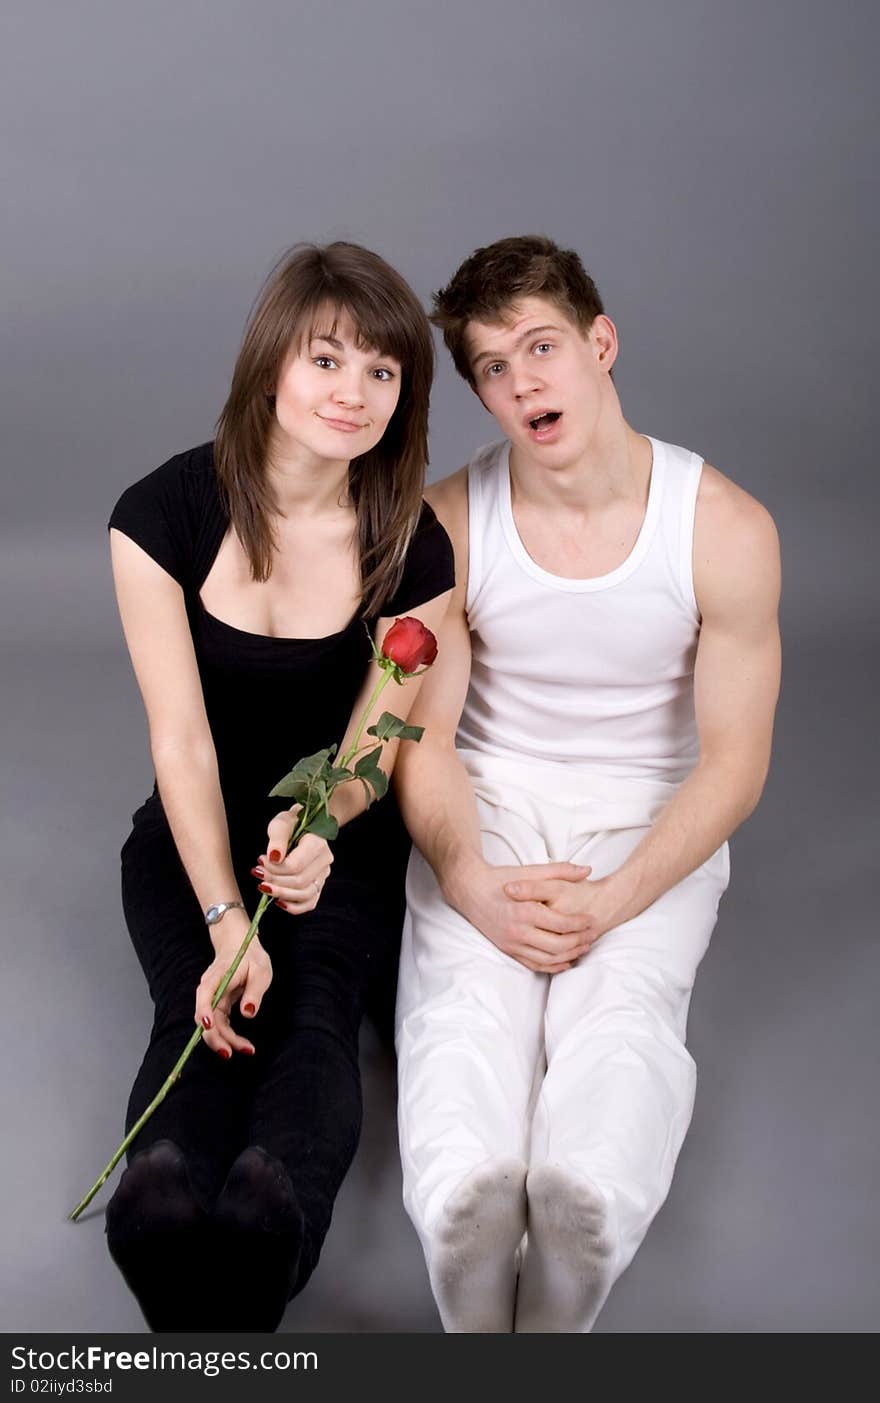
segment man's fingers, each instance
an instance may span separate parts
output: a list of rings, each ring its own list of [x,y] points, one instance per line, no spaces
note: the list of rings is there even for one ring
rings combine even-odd
[[[528,932],[520,941],[508,947],[508,952],[516,958],[522,955],[543,967],[548,963],[557,963],[570,957],[569,950],[550,943],[551,937],[545,946],[542,939],[544,932]]]
[[[505,884],[503,888],[506,895],[517,901],[548,902],[567,890],[558,880],[538,879],[516,880]]]
[[[526,937],[527,947],[534,953],[540,953],[542,960],[561,961],[577,957],[589,948],[588,937],[580,931],[573,936],[557,937],[544,931],[530,931]]]
[[[565,862],[529,865],[525,865],[518,870],[514,881],[518,882],[522,880],[560,880],[570,882],[577,882],[585,879],[593,871],[591,866]]]
[[[553,875],[562,880],[573,882],[584,880],[592,873],[592,866],[566,862],[561,864],[551,865],[558,869]]]
[[[542,951],[534,946],[521,947],[518,953],[512,956],[536,973],[555,974],[571,968],[592,948],[582,943],[571,949],[550,953]]]
[[[519,876],[515,879],[504,884],[503,889],[506,895],[516,900],[548,901],[560,895],[564,895],[569,888],[568,884],[585,878],[593,869],[589,868],[577,869],[581,875],[577,877],[552,876],[545,872],[537,876]],[[523,868],[523,873],[536,870]]]
[[[517,908],[523,920],[529,926],[528,939],[541,944],[541,948],[551,948],[549,944],[545,946],[543,938],[539,943],[535,937],[546,937],[549,943],[556,936],[569,936],[578,932],[588,933],[590,924],[589,917],[579,914],[563,914],[540,902],[531,902]]]
[[[571,967],[572,959],[563,960],[557,955],[549,955],[533,947],[523,947],[519,953],[512,955],[515,959],[533,972],[544,974],[552,974]]]

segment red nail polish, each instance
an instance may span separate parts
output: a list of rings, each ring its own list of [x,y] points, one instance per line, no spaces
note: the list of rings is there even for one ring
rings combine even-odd
[[[286,911],[289,909],[288,904],[285,902],[280,900],[276,900],[276,905],[280,907]]]
[[[241,1050],[247,1055],[252,1056],[255,1054],[255,1050],[252,1046],[247,1046]]]
[[[229,1048],[220,1048],[220,1054],[224,1060],[229,1060],[232,1054]]]
[[[207,1030],[211,1028],[212,1024],[212,1020],[208,1014],[202,1016],[201,1021],[203,1028]]]
[[[263,867],[255,867],[251,869],[251,875],[257,878],[263,878],[265,874]]]
[[[264,882],[258,883],[258,890],[263,893],[271,895],[272,891],[272,887]]]
[[[277,863],[282,860],[282,854],[280,850],[276,849],[272,849],[268,855],[270,862]]]
[[[253,1015],[255,1012],[255,1005],[249,1001],[242,1006],[244,1014]]]

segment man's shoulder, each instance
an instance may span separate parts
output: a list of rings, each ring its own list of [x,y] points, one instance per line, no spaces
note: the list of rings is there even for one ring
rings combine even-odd
[[[495,474],[501,462],[507,440],[498,440],[484,445],[475,452],[463,467],[446,477],[428,486],[424,494],[449,531],[453,527],[466,533],[468,521],[469,485],[477,474],[477,482],[485,482]]]
[[[773,517],[762,503],[711,464],[704,463],[697,499],[694,533],[694,584],[701,610],[714,601],[724,604],[739,600],[741,604],[751,595],[778,594],[779,556],[779,537]]]
[[[748,545],[766,548],[777,541],[776,527],[771,514],[761,502],[710,463],[704,462],[697,498],[695,529],[710,539],[720,548]]]
[[[466,465],[450,475],[426,487],[424,496],[454,541],[464,531],[466,539],[468,511],[468,466]]]
[[[456,587],[450,612],[463,611],[467,594],[469,555],[468,504],[468,469],[467,465],[447,477],[426,487],[424,495],[452,542],[455,560]]]

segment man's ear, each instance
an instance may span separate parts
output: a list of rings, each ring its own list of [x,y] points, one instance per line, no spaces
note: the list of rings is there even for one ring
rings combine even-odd
[[[589,337],[600,368],[606,371],[610,372],[616,360],[619,348],[616,328],[613,322],[605,314],[600,314],[594,320],[590,328]]]

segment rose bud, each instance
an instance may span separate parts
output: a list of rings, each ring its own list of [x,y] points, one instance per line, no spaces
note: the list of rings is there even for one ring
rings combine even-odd
[[[430,666],[436,658],[438,650],[437,641],[433,633],[416,618],[408,616],[404,618],[398,618],[385,635],[382,645],[382,655],[397,666],[403,672],[409,674],[415,673],[419,668]]]

